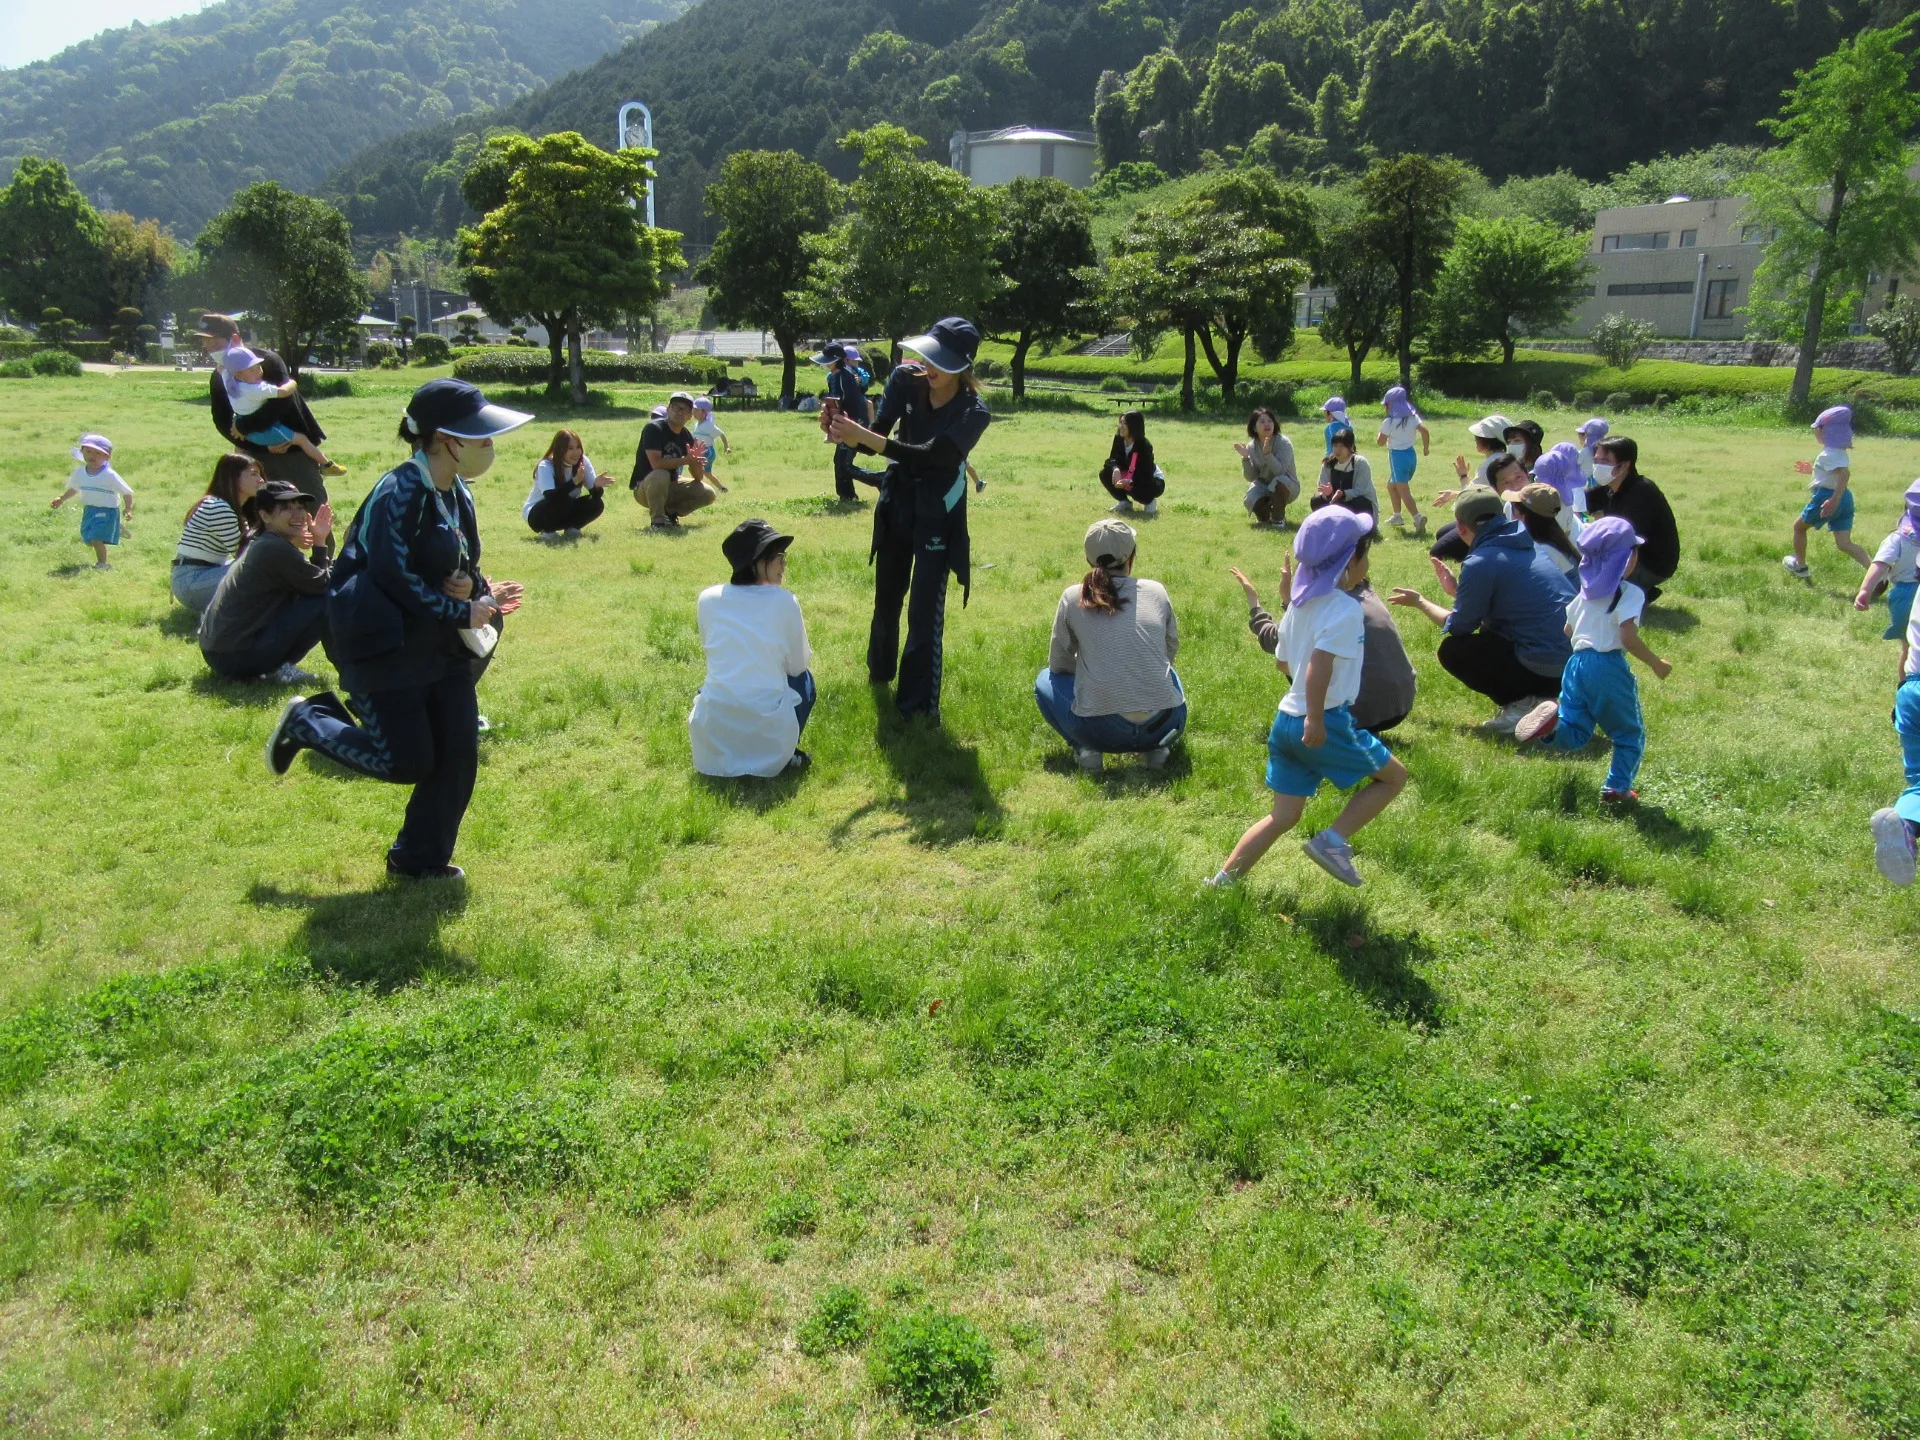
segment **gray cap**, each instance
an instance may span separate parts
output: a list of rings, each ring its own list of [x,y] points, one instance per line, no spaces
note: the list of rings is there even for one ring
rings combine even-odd
[[[1138,536],[1132,527],[1117,519],[1104,518],[1094,522],[1087,530],[1084,541],[1085,554],[1090,565],[1118,567],[1135,554]]]

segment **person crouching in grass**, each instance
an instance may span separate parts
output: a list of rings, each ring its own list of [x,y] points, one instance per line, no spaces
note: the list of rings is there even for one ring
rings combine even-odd
[[[1365,639],[1364,611],[1352,592],[1368,579],[1368,551],[1376,532],[1372,515],[1333,504],[1308,516],[1296,533],[1293,570],[1285,576],[1291,602],[1280,625],[1276,661],[1291,683],[1269,732],[1266,783],[1275,796],[1271,813],[1247,829],[1220,870],[1206,883],[1217,888],[1236,884],[1278,840],[1298,823],[1308,802],[1324,780],[1343,790],[1359,786],[1333,824],[1303,845],[1307,857],[1341,882],[1356,887],[1364,883],[1354,867],[1351,837],[1384,810],[1406,785],[1407,770],[1374,735],[1354,725],[1349,707],[1359,694]]]

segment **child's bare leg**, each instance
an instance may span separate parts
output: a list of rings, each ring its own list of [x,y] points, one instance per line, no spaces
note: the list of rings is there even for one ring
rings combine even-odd
[[[1808,527],[1804,521],[1797,519],[1794,523],[1792,535],[1792,552],[1797,564],[1805,564],[1808,538]]]
[[[1851,531],[1843,532],[1832,532],[1836,548],[1856,561],[1865,569],[1873,563],[1870,554],[1862,547],[1851,541]]]
[[[88,541],[95,555],[97,564],[106,564],[108,560],[108,548],[104,541]]]
[[[1392,512],[1396,517],[1402,513],[1403,498],[1402,493],[1404,487],[1396,483],[1389,482],[1389,497],[1392,504]]]
[[[1404,789],[1408,776],[1403,764],[1396,759],[1391,759],[1368,782],[1355,792],[1330,827],[1344,839],[1351,840],[1354,834],[1379,815]]]
[[[1245,875],[1284,834],[1297,824],[1307,803],[1305,797],[1275,794],[1271,813],[1256,822],[1245,831],[1222,868],[1236,879]]]
[[[291,443],[310,459],[318,465],[324,466],[331,463],[315,444],[307,437],[303,435],[297,435]]]

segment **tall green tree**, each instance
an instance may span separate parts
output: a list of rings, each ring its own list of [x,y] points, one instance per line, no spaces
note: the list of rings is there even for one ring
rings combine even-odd
[[[1760,332],[1799,341],[1790,399],[1803,406],[1809,398],[1815,356],[1822,342],[1843,336],[1873,271],[1909,266],[1920,237],[1920,191],[1905,173],[1916,157],[1909,139],[1920,116],[1920,97],[1911,86],[1912,61],[1906,52],[1914,24],[1912,16],[1891,28],[1865,30],[1800,74],[1779,116],[1763,123],[1782,143],[1750,178],[1747,222],[1769,225],[1776,233],[1755,276],[1748,314]]]
[[[102,309],[106,231],[100,216],[74,185],[61,161],[24,156],[7,187],[0,191],[0,303],[19,316],[36,315],[50,306],[79,317],[97,316]]]
[[[1469,355],[1497,343],[1504,364],[1512,364],[1517,334],[1522,330],[1538,332],[1563,324],[1574,312],[1581,288],[1594,269],[1586,258],[1587,238],[1532,219],[1517,217],[1483,219],[1463,218],[1437,276],[1429,308],[1429,339],[1438,354]]]
[[[1019,177],[1007,184],[1001,194],[993,261],[1006,285],[983,312],[985,329],[1012,340],[1011,385],[1015,399],[1024,398],[1025,365],[1030,348],[1037,340],[1060,339],[1074,328],[1094,293],[1092,271],[1098,260],[1091,229],[1092,209],[1082,194],[1056,178]]]
[[[925,140],[889,123],[845,135],[840,147],[860,157],[859,175],[851,187],[853,214],[827,234],[804,237],[810,260],[807,283],[794,299],[819,328],[880,335],[893,339],[909,335],[947,314],[980,315],[1002,287],[992,261],[998,212],[995,196],[950,167],[916,158]]]
[[[717,179],[706,188],[707,206],[723,226],[707,259],[697,268],[697,277],[710,286],[709,307],[724,324],[742,324],[771,333],[782,354],[781,404],[790,406],[794,397],[797,343],[805,335],[809,316],[790,297],[805,289],[812,257],[803,242],[807,236],[825,233],[840,214],[845,200],[841,189],[824,168],[791,151],[742,150],[729,155]]]
[[[1392,268],[1395,278],[1393,339],[1401,385],[1411,385],[1413,349],[1437,273],[1453,238],[1455,210],[1467,177],[1465,167],[1448,158],[1406,154],[1374,161],[1358,184],[1363,238]]]
[[[167,284],[179,260],[178,246],[170,235],[151,220],[138,220],[122,212],[109,212],[101,216],[103,227],[103,282],[102,309],[114,312],[130,307],[152,314],[165,314]]]
[[[591,325],[616,325],[622,315],[646,311],[665,293],[670,273],[682,267],[678,233],[647,227],[638,206],[652,171],[653,151],[637,148],[610,154],[572,131],[532,139],[519,135],[496,135],[479,151],[463,182],[463,195],[483,219],[459,233],[460,256],[473,297],[502,325],[527,317],[546,327],[550,352],[549,391],[562,390],[561,337],[567,348],[565,367],[574,404],[587,402],[581,339]]]
[[[1317,327],[1321,340],[1346,350],[1350,367],[1350,386],[1356,391],[1363,380],[1363,366],[1370,353],[1388,339],[1397,299],[1397,277],[1392,265],[1368,242],[1364,232],[1355,227],[1327,246],[1321,264],[1321,276],[1334,290],[1334,301]]]
[[[229,310],[243,309],[271,323],[277,348],[296,377],[310,348],[329,330],[358,317],[365,300],[362,278],[351,249],[346,217],[326,202],[291,191],[274,182],[259,182],[239,192],[228,209],[215,217],[195,242],[198,280],[205,293]]]

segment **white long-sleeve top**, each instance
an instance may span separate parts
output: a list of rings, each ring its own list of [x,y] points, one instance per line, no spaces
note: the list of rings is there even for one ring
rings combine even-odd
[[[689,716],[692,759],[698,773],[715,776],[776,776],[786,767],[799,742],[798,697],[787,681],[810,670],[812,655],[797,597],[781,586],[721,584],[701,592],[697,604],[698,625],[707,660],[707,673]]]

